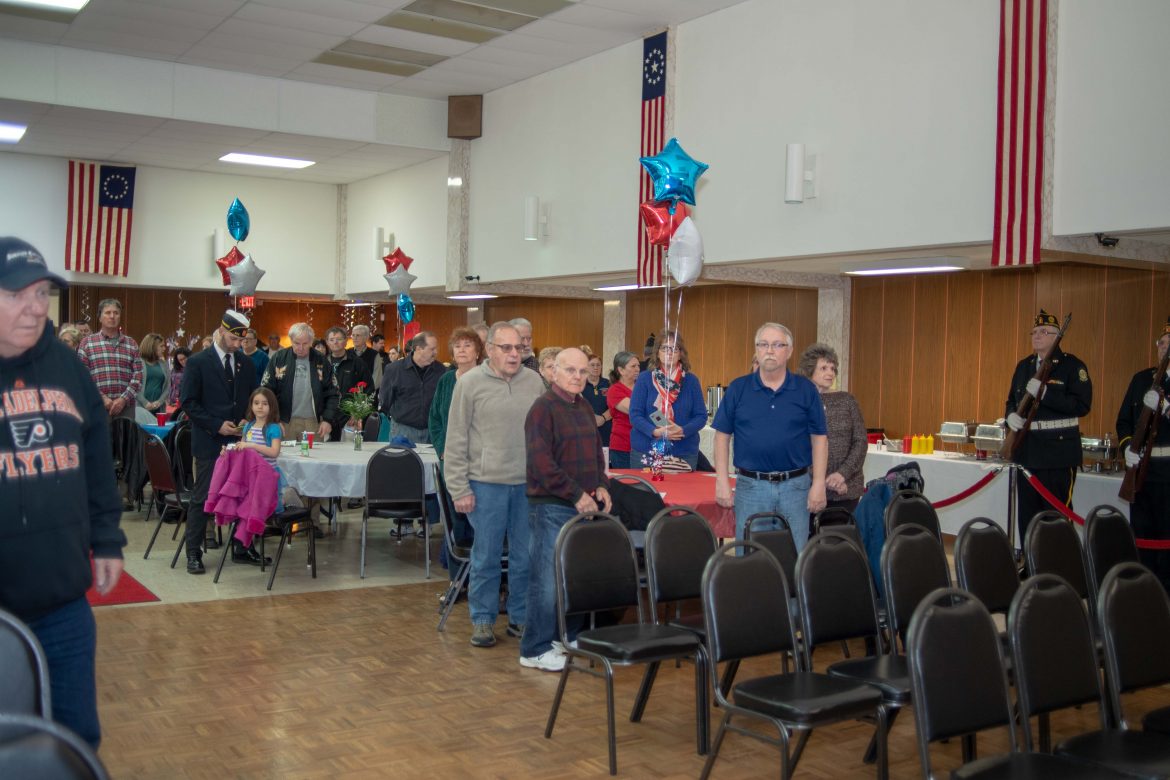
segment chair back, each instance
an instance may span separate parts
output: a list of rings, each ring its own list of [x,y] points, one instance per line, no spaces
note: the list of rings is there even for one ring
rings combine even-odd
[[[48,664],[43,649],[29,627],[15,616],[0,609],[0,712],[29,715],[50,718],[52,714],[50,693]]]
[[[798,654],[798,668],[802,667],[803,654],[799,653],[789,608],[790,594],[787,580],[779,563],[767,549],[755,542],[744,541],[727,543],[711,556],[704,570],[702,581],[702,594],[709,665],[715,678],[717,663],[775,653],[792,651]],[[722,696],[720,683],[716,678],[714,686],[717,699]],[[751,554],[736,556],[739,551]]]
[[[172,467],[172,472],[175,476],[176,484],[180,490],[185,489],[194,483],[191,422],[187,420],[177,425],[175,432],[174,445],[174,457]]]
[[[1089,596],[1084,554],[1078,534],[1072,522],[1055,512],[1042,512],[1036,514],[1029,524],[1024,541],[1024,553],[1029,575],[1053,574],[1066,580],[1083,600]]]
[[[974,518],[963,525],[957,536],[953,550],[958,585],[980,600],[990,612],[1006,614],[1019,587],[1020,580],[1012,545],[1005,532],[998,524],[986,518]]]
[[[1095,600],[1105,576],[1117,563],[1128,562],[1138,562],[1139,558],[1133,531],[1126,517],[1115,508],[1109,505],[1102,505],[1093,509],[1086,518],[1084,542],[1091,598]]]
[[[640,476],[633,474],[616,474],[611,477],[611,480],[621,483],[646,492],[657,494],[659,492],[652,483]]]
[[[52,778],[64,780],[108,780],[109,774],[90,745],[70,730],[48,719],[16,714],[0,714],[0,777],[19,778]]]
[[[1080,705],[1096,700],[1102,705],[1100,712],[1105,712],[1099,681],[1096,652],[1083,602],[1066,581],[1052,574],[1041,574],[1030,578],[1022,584],[1011,604],[1008,619],[1015,685],[1024,728],[1025,750],[1033,750],[1030,717],[1067,707]]]
[[[941,529],[937,513],[929,501],[921,492],[910,489],[896,491],[887,505],[884,514],[884,521],[887,538],[896,527],[903,524],[912,523],[924,526],[934,534],[941,542]]]
[[[923,775],[931,778],[929,742],[971,734],[990,727],[1010,724],[1012,716],[1001,641],[991,615],[979,600],[963,590],[948,588],[931,592],[915,610],[909,625],[907,654]],[[1011,752],[1017,752],[1017,738],[1014,728],[1008,728]]]
[[[796,565],[798,554],[792,532],[787,519],[778,513],[764,512],[751,515],[746,521],[744,531],[744,541],[752,541],[771,552],[781,567],[790,586],[795,588],[796,578]]]
[[[371,414],[363,421],[363,439],[368,442],[374,442],[378,440],[380,430],[381,422],[380,418],[378,414]]]
[[[435,468],[434,472],[438,499],[446,543],[449,555],[460,546],[456,537],[454,524],[457,513],[453,499],[448,491],[444,476],[441,468]]]
[[[366,491],[367,503],[370,508],[400,505],[421,505],[425,498],[425,480],[424,465],[418,454],[412,449],[387,446],[376,451],[370,459],[366,470]]]
[[[169,456],[165,446],[159,437],[152,435],[146,437],[144,448],[148,477],[154,490],[158,493],[177,493],[177,487]]]
[[[950,578],[946,555],[941,543],[924,527],[914,524],[898,526],[884,544],[881,559],[881,565],[889,629],[893,634],[901,638],[905,647],[906,634],[913,612],[926,596],[937,589],[950,587]]]
[[[880,631],[872,576],[863,551],[844,535],[830,530],[811,538],[801,552],[796,565],[796,592],[799,604],[803,639],[810,648],[823,643],[862,637],[876,637]]]
[[[639,578],[635,549],[626,528],[614,516],[599,512],[575,514],[560,530],[555,543],[554,562],[558,616],[561,637],[566,635],[566,616],[633,607],[638,609],[638,621],[642,622],[641,602],[639,592]]]
[[[1123,693],[1170,682],[1170,654],[1165,649],[1170,646],[1170,599],[1157,577],[1140,563],[1127,562],[1116,565],[1104,578],[1098,598],[1099,627],[1105,650],[1105,672],[1114,714],[1123,722],[1120,698]]]
[[[841,506],[829,506],[814,515],[812,523],[811,535],[815,535],[826,529],[831,529],[847,536],[864,550],[865,548],[853,512]]]
[[[664,509],[652,518],[645,533],[645,556],[651,605],[700,598],[702,575],[707,561],[718,546],[716,538],[707,521],[692,508],[675,506]]]

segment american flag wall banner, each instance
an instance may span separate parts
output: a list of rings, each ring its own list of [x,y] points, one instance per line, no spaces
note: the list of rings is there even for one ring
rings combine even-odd
[[[136,169],[70,160],[68,164],[68,193],[65,256],[67,271],[123,276],[128,276],[129,255]]]
[[[1035,265],[1040,262],[1043,162],[1048,4],[1047,0],[1001,0],[1000,49],[998,76],[998,115],[996,145],[995,209],[991,264],[997,266]]]
[[[645,39],[642,67],[641,137],[639,156],[653,156],[660,153],[665,143],[665,112],[667,33],[663,32]],[[639,286],[654,286],[662,284],[663,248],[650,243],[636,210],[635,217],[637,236],[637,282]],[[639,165],[639,204],[651,199],[653,194],[653,183],[647,172]]]

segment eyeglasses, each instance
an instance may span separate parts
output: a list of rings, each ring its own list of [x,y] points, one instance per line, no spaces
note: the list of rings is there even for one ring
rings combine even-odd
[[[761,342],[755,342],[755,347],[760,350],[765,350],[780,351],[789,347],[789,344],[784,342]]]
[[[1034,329],[1031,333],[1033,337],[1041,335],[1048,336],[1056,336],[1058,332],[1056,331],[1044,328]]]
[[[516,344],[500,344],[489,341],[489,345],[495,347],[505,354],[511,353],[520,349],[520,345]]]
[[[668,354],[672,354],[676,353],[681,352],[680,348],[673,346],[663,346],[659,348],[659,352],[664,352]]]

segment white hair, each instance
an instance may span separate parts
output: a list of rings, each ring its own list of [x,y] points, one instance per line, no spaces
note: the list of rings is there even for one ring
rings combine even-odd
[[[315,333],[311,325],[305,322],[299,322],[292,325],[287,333],[290,340],[295,340],[299,337],[307,336],[311,340],[315,339]]]

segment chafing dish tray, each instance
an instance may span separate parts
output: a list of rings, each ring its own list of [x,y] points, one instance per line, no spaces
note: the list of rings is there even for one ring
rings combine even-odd
[[[976,428],[972,440],[978,449],[993,453],[998,453],[1002,450],[1006,433],[1002,426],[995,424],[979,424]]]
[[[956,444],[963,444],[968,442],[974,434],[977,427],[975,423],[955,422],[943,422],[938,433],[935,434],[935,438],[947,443]]]

